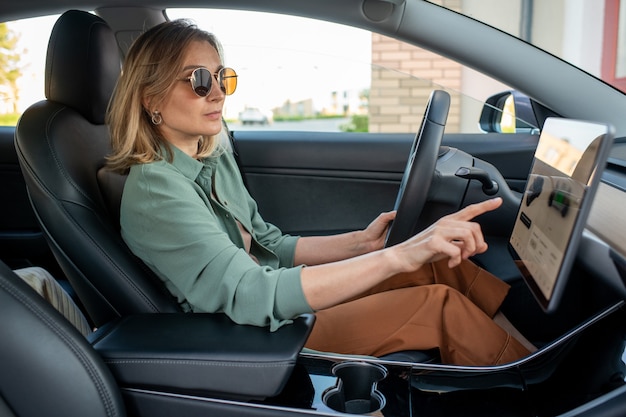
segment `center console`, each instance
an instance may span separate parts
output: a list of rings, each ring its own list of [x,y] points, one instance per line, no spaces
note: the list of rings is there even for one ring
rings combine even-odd
[[[128,316],[98,330],[90,340],[112,371],[120,386],[130,415],[158,417],[177,415],[189,417],[210,415],[229,416],[375,415],[382,416],[441,415],[498,415],[505,410],[507,415],[526,416],[533,386],[549,383],[580,338],[593,337],[595,327],[620,317],[623,303],[619,302],[602,310],[558,339],[519,361],[501,366],[468,367],[316,352],[302,349],[314,323],[314,315],[303,315],[274,333],[264,328],[234,324],[225,316],[217,314],[151,314]]]

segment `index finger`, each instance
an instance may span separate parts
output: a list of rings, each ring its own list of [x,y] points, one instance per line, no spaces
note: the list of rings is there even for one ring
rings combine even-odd
[[[491,199],[478,203],[472,204],[455,213],[452,215],[455,219],[465,221],[469,221],[478,216],[485,213],[496,209],[501,206],[502,202],[502,198],[498,197]]]

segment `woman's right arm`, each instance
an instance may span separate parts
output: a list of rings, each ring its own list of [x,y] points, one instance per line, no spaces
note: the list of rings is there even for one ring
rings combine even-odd
[[[447,258],[450,268],[460,264],[462,260],[488,249],[478,223],[470,221],[479,215],[498,208],[503,201],[498,198],[469,206],[457,212],[444,217],[419,234],[404,242],[391,247],[342,261],[303,268],[301,277],[304,294],[311,307],[315,310],[325,309],[341,303],[358,295],[398,273],[415,271],[421,268],[424,264]]]

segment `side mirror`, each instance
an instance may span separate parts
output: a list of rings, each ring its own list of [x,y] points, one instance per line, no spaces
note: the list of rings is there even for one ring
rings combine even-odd
[[[499,93],[492,96],[487,99],[483,107],[479,120],[480,128],[485,132],[508,133],[532,133],[539,130],[539,124],[533,110],[533,106],[530,98],[516,91],[512,90]]]

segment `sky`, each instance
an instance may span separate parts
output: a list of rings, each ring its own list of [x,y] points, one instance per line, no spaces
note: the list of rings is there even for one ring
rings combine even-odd
[[[31,104],[44,98],[44,81],[43,73],[45,65],[45,59],[49,35],[54,24],[58,17],[54,16],[42,17],[29,20],[22,20],[9,23],[8,27],[19,34],[20,40],[18,48],[24,51],[22,55],[23,75],[19,82],[20,92],[20,100],[19,107],[21,111]],[[32,29],[37,27],[37,31]]]
[[[225,65],[233,67],[240,76],[237,91],[227,99],[226,111],[236,112],[246,106],[258,107],[265,110],[282,105],[286,99],[293,101],[311,98],[319,102],[327,100],[329,92],[367,88],[370,82],[371,36],[369,32],[334,24],[296,17],[254,12],[223,10],[190,10],[181,9],[168,11],[169,18],[190,17],[203,29],[215,33],[223,45],[225,54]],[[23,21],[12,22],[9,27],[20,33],[22,47],[28,47],[23,60],[28,63],[21,85],[21,108],[43,98],[43,74],[48,37],[57,16],[38,18],[35,23]],[[301,50],[307,50],[313,53],[305,54]]]
[[[370,85],[371,53],[371,36],[369,32],[334,24],[297,17],[226,10],[214,10],[202,13],[195,11],[189,13],[182,9],[167,13],[171,19],[191,16],[200,27],[215,34],[223,45],[225,65],[233,67],[239,74],[237,92],[227,100],[227,106],[236,108],[254,106],[267,110],[282,105],[287,98],[293,101],[312,98],[319,102],[329,98],[329,91],[365,88]],[[311,96],[317,92],[318,97]],[[306,54],[302,50],[312,52]]]

